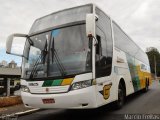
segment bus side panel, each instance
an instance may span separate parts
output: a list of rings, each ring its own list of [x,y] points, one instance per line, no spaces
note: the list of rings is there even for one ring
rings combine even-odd
[[[115,80],[116,76],[114,76],[113,74],[107,77],[97,78],[96,81],[97,81],[96,88],[97,104],[97,106],[101,106],[112,102],[113,101],[117,100],[117,93],[118,89],[117,88],[117,84]]]
[[[116,47],[114,51],[115,55],[114,68],[114,73],[116,77],[117,87],[118,90],[118,87],[120,79],[123,79],[125,81],[126,89],[126,95],[128,95],[134,93],[133,83],[132,82],[132,78],[130,72],[130,70],[128,66],[128,62],[125,52],[124,52],[121,50],[117,48]],[[117,95],[118,97],[118,92]]]
[[[129,68],[131,76],[134,89],[135,92],[144,88],[145,88],[146,84],[147,83],[145,82],[150,80],[150,72],[148,70],[148,66],[138,60],[131,56],[127,54],[126,53]],[[144,65],[145,67],[143,68],[140,66]]]
[[[136,62],[136,70],[137,70],[140,82],[140,87],[139,88],[140,90],[145,88],[146,86],[146,84],[149,84],[150,86],[150,80],[151,76],[150,78],[151,75],[148,68],[150,67],[144,64],[145,63],[138,61],[140,60],[135,60]],[[148,83],[146,83],[147,81]]]

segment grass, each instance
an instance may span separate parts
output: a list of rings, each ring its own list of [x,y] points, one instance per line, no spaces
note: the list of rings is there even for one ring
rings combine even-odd
[[[12,105],[22,104],[22,101],[20,96],[13,96],[11,97],[0,97],[0,108],[3,107],[14,106]]]

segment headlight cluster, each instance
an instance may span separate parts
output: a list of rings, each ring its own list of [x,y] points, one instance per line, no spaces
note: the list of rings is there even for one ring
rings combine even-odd
[[[29,88],[27,86],[23,85],[21,85],[21,91],[26,92],[30,92]]]
[[[84,88],[88,87],[92,85],[92,80],[85,80],[87,81],[83,81],[77,82],[72,84],[71,89],[71,90],[75,90]]]

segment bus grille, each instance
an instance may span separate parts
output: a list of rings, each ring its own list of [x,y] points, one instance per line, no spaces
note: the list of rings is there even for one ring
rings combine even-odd
[[[35,94],[44,93],[46,94],[51,93],[61,93],[68,92],[69,86],[71,85],[68,85],[64,86],[59,86],[45,87],[34,87],[36,86],[32,87],[29,87],[31,93]]]

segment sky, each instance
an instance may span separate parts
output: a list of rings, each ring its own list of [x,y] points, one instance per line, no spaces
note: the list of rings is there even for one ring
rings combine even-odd
[[[33,23],[35,19],[59,10],[88,3],[94,3],[96,4],[115,21],[116,21],[123,30],[145,51],[147,47],[156,47],[160,52],[160,11],[160,0],[0,0],[0,62],[4,59],[11,62],[12,58],[20,64],[22,58],[4,54],[6,53],[5,52],[5,44],[7,37],[8,36],[13,33],[22,33],[27,34]]]

